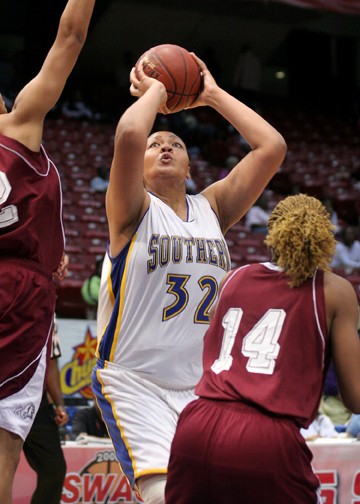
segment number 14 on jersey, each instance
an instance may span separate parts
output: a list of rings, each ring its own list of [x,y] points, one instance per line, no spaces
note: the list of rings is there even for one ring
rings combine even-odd
[[[245,337],[243,338],[241,351],[244,356],[248,358],[246,368],[249,372],[263,374],[273,374],[276,362],[280,349],[278,342],[286,315],[285,311],[281,309],[269,309]],[[230,308],[225,315],[222,322],[224,329],[222,344],[219,357],[215,361],[211,367],[212,371],[217,374],[230,369],[232,365],[233,359],[231,354],[236,338],[243,314],[242,308]]]

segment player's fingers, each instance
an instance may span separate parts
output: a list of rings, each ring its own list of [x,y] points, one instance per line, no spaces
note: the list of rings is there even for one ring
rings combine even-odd
[[[136,74],[135,66],[134,68],[133,66],[130,72],[130,81],[132,81],[137,79]]]
[[[201,60],[194,52],[190,52],[191,56],[193,57],[200,67],[202,71],[207,69],[207,67],[204,61]]]
[[[139,62],[137,66],[136,71],[138,75],[139,80],[141,81],[146,75],[144,71],[144,66],[145,60],[143,57]]]
[[[159,112],[165,115],[170,114],[171,112],[171,111],[166,105],[162,105],[159,110]]]
[[[140,93],[139,88],[132,83],[131,84],[130,89],[130,93],[131,95],[136,97],[139,96]]]

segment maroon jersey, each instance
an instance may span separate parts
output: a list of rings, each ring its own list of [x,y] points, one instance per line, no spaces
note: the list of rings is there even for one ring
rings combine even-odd
[[[51,343],[51,333],[53,322],[55,303],[55,296],[52,275],[45,275],[43,269],[35,262],[22,259],[3,259],[0,255],[0,353],[1,357],[0,376],[0,400],[16,393],[26,385],[36,372],[44,346]],[[49,359],[50,351],[46,357]]]
[[[292,418],[302,426],[307,427],[316,416],[322,391],[324,376],[327,366],[328,344],[322,271],[317,271],[313,278],[296,288],[288,287],[289,276],[270,263],[247,265],[234,271],[224,284],[212,323],[205,336],[203,357],[204,373],[195,391],[201,397],[221,400],[240,401],[255,405],[273,414]]]
[[[172,442],[165,494],[166,504],[290,504],[321,504],[320,483],[312,468],[312,454],[296,424],[288,418],[265,414],[259,409],[239,401],[219,401],[200,398],[188,404],[180,414],[175,435]]]
[[[64,248],[64,233],[62,221],[62,201],[59,175],[54,163],[50,160],[42,145],[40,152],[34,152],[15,140],[0,134],[0,256],[4,257],[21,258],[36,262],[43,268],[46,273],[51,273],[56,270],[60,262]]]

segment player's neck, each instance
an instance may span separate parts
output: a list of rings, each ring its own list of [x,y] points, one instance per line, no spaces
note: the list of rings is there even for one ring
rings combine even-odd
[[[186,192],[173,191],[169,190],[163,191],[150,191],[174,211],[179,218],[186,221],[188,216],[188,209],[186,199]]]

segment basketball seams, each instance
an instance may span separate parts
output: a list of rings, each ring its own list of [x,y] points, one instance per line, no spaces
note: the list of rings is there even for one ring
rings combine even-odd
[[[176,91],[176,82],[173,76],[166,65],[158,54],[153,52],[149,52],[148,55],[149,58],[155,65],[160,64],[160,68],[162,68],[167,71],[166,72],[166,77],[169,77],[173,83],[175,91],[170,90],[169,91],[168,86],[165,85],[166,89],[166,91],[172,93],[173,95]],[[164,78],[164,74],[162,74],[163,76]]]
[[[168,67],[159,54],[153,52],[149,52],[149,57],[155,65],[159,64],[161,69],[164,69],[166,73],[163,73],[162,76],[170,79],[174,86],[174,90],[169,89],[170,85],[164,83],[168,97],[170,93],[171,94],[166,103],[172,107],[170,108],[174,108],[180,105],[182,99],[181,94],[177,92],[177,84],[175,79]],[[175,97],[180,96],[180,100],[174,104],[171,103]]]
[[[187,104],[187,97],[184,93],[185,88],[186,90],[188,68],[187,70],[186,60],[184,56],[183,51],[181,47],[177,47],[176,49],[179,54],[181,58],[183,69],[183,76],[184,76],[182,88],[181,93],[177,93],[176,85],[175,88],[175,92],[173,93],[173,97],[168,100],[169,105],[170,104],[172,99],[178,97],[179,97],[177,101],[171,107],[175,109],[181,105],[185,107]],[[184,99],[185,97],[185,103],[182,105]],[[170,75],[172,74],[169,71]]]
[[[174,112],[182,110],[194,102],[198,95],[202,80],[200,69],[195,61],[190,54],[185,48],[171,44],[165,44],[148,49],[144,55],[148,61],[148,65],[145,64],[144,69],[146,74],[163,82],[168,96],[167,105],[170,111]]]

